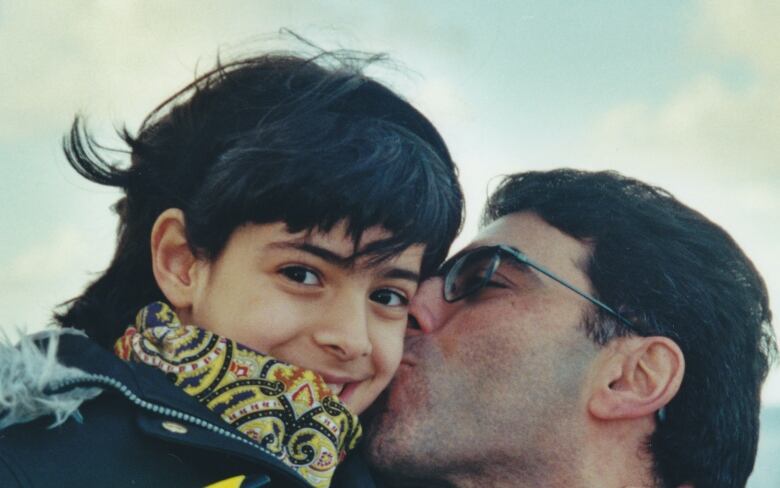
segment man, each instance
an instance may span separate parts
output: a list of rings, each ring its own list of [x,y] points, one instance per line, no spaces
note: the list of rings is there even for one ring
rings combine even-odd
[[[481,231],[473,243],[446,263],[439,276],[424,283],[410,310],[420,327],[408,337],[407,351],[381,411],[377,413],[366,451],[377,472],[392,486],[573,487],[743,487],[752,469],[757,446],[760,388],[776,350],[766,288],[754,266],[725,231],[663,190],[611,172],[563,170],[517,174],[506,178],[488,202]]]

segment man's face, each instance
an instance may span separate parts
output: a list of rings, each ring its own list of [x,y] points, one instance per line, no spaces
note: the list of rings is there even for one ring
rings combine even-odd
[[[386,405],[377,414],[367,449],[372,463],[387,474],[403,471],[407,475],[424,477],[477,469],[489,463],[512,461],[540,469],[575,448],[579,430],[578,416],[585,411],[582,390],[589,363],[596,355],[596,346],[587,338],[581,326],[589,304],[570,290],[530,269],[514,265],[505,259],[493,277],[493,283],[477,294],[451,304],[442,299],[442,279],[435,278],[423,283],[412,303],[411,312],[423,329],[408,336],[402,364],[388,392]],[[583,268],[590,252],[587,246],[551,226],[531,212],[507,215],[482,230],[469,248],[506,243],[523,251],[528,257],[584,291],[593,291]]]

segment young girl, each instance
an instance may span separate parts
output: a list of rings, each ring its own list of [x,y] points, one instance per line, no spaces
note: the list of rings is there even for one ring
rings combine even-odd
[[[122,131],[132,155],[128,168],[107,163],[77,117],[64,148],[72,167],[91,181],[121,188],[126,195],[115,205],[120,218],[117,250],[108,269],[55,317],[64,330],[37,343],[50,357],[36,356],[29,340],[13,351],[4,348],[1,408],[0,477],[1,486],[202,486],[240,474],[232,486],[329,486],[336,466],[361,435],[357,417],[387,385],[400,362],[408,305],[420,277],[435,271],[462,223],[462,195],[446,145],[426,118],[392,92],[333,55],[305,59],[289,55],[265,55],[218,66],[165,101],[147,117],[136,136]]]

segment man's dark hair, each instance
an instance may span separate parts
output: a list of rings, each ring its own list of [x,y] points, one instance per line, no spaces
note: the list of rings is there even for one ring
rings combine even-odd
[[[659,421],[647,447],[653,455],[656,478],[662,486],[676,487],[685,482],[697,487],[743,487],[754,466],[759,430],[760,389],[777,352],[766,288],[761,275],[727,232],[662,189],[612,172],[589,172],[561,169],[547,172],[526,172],[505,177],[489,201],[483,219],[486,224],[512,212],[532,211],[559,230],[588,244],[592,250],[587,271],[597,297],[639,326],[643,335],[661,335],[676,341],[684,354],[686,366],[681,388],[666,408],[665,420]],[[613,337],[632,333],[608,314],[597,309],[586,323],[588,335],[601,345]]]
[[[267,54],[218,65],[161,104],[147,116],[135,137],[125,128],[120,133],[132,153],[129,167],[107,162],[102,149],[87,132],[78,116],[63,144],[69,163],[83,176],[96,183],[122,188],[125,194],[114,206],[120,217],[117,248],[109,268],[77,298],[65,304],[65,310],[55,316],[61,325],[82,329],[103,346],[110,347],[139,309],[149,302],[164,299],[151,271],[150,233],[157,216],[167,208],[179,208],[184,212],[188,242],[196,256],[215,260],[236,228],[247,223],[286,222],[289,231],[316,230],[327,232],[343,219],[357,251],[364,230],[382,225],[392,236],[368,245],[361,253],[376,261],[397,255],[412,244],[424,244],[422,275],[432,273],[445,256],[462,223],[463,196],[448,149],[435,128],[422,114],[386,87],[361,73],[375,59],[342,51],[304,58],[289,54]]]

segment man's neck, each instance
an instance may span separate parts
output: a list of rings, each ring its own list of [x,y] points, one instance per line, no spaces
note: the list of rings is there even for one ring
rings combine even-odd
[[[631,487],[653,488],[657,486],[653,470],[653,456],[646,449],[648,438],[654,427],[654,420],[650,418],[630,421],[594,423],[585,440],[586,449],[582,451],[583,460],[581,476],[584,481],[583,486],[624,488]]]
[[[566,459],[560,459],[556,463],[540,462],[529,469],[528,465],[501,463],[485,464],[474,470],[462,470],[456,473],[448,473],[445,478],[421,480],[416,484],[387,485],[390,487],[463,488],[473,488],[489,486],[496,488],[534,488],[542,486],[549,488],[651,488],[656,486],[652,474],[651,468],[642,456],[630,455],[627,450],[623,452],[614,452],[610,455],[596,450],[588,449]]]
[[[420,486],[432,487],[474,488],[487,486],[497,488],[536,488],[542,486],[549,488],[586,488],[592,485],[585,484],[582,466],[577,465],[578,456],[574,456],[570,453],[566,456],[546,456],[533,460],[505,459],[491,463],[483,463],[474,469],[465,469],[446,474],[446,479],[440,480],[441,484],[429,483]],[[603,488],[602,484],[595,484],[594,487]]]

